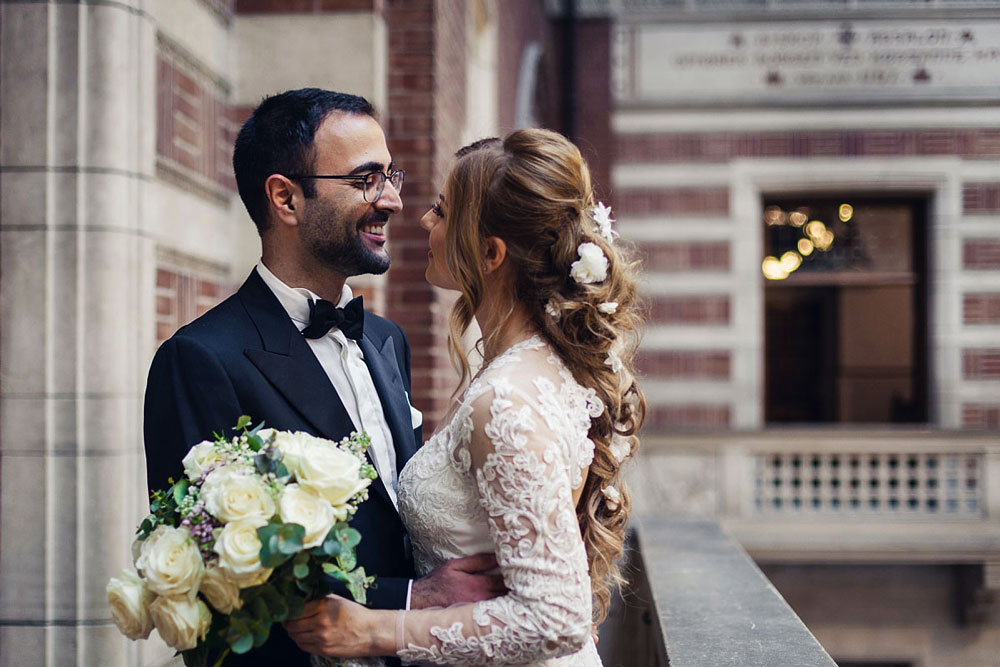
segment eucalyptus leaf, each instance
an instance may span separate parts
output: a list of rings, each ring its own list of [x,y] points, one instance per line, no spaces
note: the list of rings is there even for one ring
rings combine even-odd
[[[246,415],[241,415],[239,418],[237,423],[233,430],[239,431],[240,430],[244,430],[252,421],[250,416]]]
[[[294,576],[298,579],[302,579],[306,578],[309,574],[310,570],[308,564],[302,563],[298,563],[294,565],[293,572]]]

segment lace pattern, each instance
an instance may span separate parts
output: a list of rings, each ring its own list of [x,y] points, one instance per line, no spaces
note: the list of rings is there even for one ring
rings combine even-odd
[[[582,388],[541,339],[534,337],[511,348],[491,363],[469,387],[449,421],[412,457],[400,477],[400,506],[414,545],[418,570],[424,574],[449,558],[487,551],[495,552],[509,593],[493,600],[441,610],[413,611],[406,613],[403,648],[397,654],[411,663],[453,665],[601,665],[591,638],[591,591],[587,560],[575,513],[572,491],[580,484],[593,457],[593,443],[587,436],[591,418],[604,410],[594,391]]]

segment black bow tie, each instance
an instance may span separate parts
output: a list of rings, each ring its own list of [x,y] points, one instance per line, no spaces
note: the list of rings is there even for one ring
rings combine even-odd
[[[305,338],[316,339],[323,337],[334,327],[339,328],[346,337],[356,340],[361,340],[363,333],[364,319],[363,298],[359,296],[349,301],[344,308],[338,308],[331,302],[321,299],[317,301],[309,300],[310,318],[308,326],[300,332]]]

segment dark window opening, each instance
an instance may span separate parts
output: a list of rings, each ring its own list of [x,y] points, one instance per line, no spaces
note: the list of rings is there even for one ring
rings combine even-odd
[[[928,202],[926,198],[860,197],[772,197],[764,201],[765,256],[761,265],[765,286],[765,358],[766,392],[765,420],[769,423],[922,423],[928,420],[927,375],[927,270],[926,223]]]

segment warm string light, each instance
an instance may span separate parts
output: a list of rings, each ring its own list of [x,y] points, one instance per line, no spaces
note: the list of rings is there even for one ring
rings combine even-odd
[[[784,226],[788,225],[802,229],[804,235],[796,242],[796,249],[787,251],[779,258],[775,256],[766,256],[762,263],[762,272],[767,280],[784,280],[802,265],[803,259],[812,255],[815,249],[824,252],[830,251],[835,239],[835,234],[824,222],[815,219],[809,220],[809,208],[802,207],[787,213],[777,206],[772,205],[764,209],[764,222],[769,226]],[[843,203],[837,208],[839,220],[845,224],[853,218],[854,208],[851,204]]]

